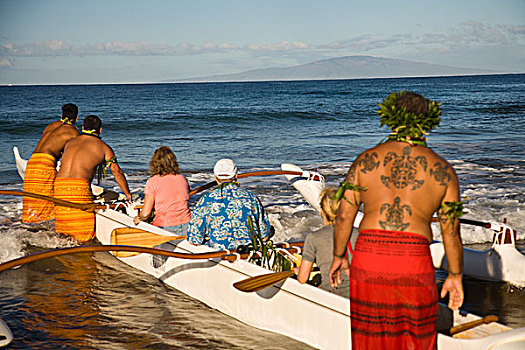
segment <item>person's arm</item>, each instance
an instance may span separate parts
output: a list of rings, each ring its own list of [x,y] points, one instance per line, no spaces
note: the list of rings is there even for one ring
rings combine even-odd
[[[447,215],[441,209],[438,213],[440,220],[440,225],[445,252],[448,263],[448,276],[443,284],[441,292],[441,299],[449,293],[449,301],[448,305],[450,309],[456,310],[463,304],[464,294],[462,283],[463,269],[463,248],[461,239],[459,218]],[[460,198],[458,180],[455,172],[452,173],[451,180],[447,185],[447,189],[441,204],[445,206],[445,202],[458,202]]]
[[[116,160],[112,161],[109,167],[119,187],[130,201],[132,198],[126,178],[124,173],[117,163],[114,153],[110,146],[106,144],[105,161],[107,162],[113,159]]]
[[[153,195],[147,194],[144,195],[143,207],[142,209],[137,216],[135,216],[133,221],[137,226],[139,222],[147,220],[151,214],[152,211],[154,206],[154,199]]]
[[[258,224],[260,229],[261,229],[261,237],[263,241],[267,241],[270,237],[270,232],[273,228],[271,227],[269,219],[267,214],[262,204],[259,199],[255,196],[255,202],[254,204],[256,208]]]
[[[361,203],[361,197],[359,191],[346,190],[340,200],[340,205],[337,214],[334,230],[334,238],[333,261],[329,273],[330,282],[333,287],[337,287],[341,282],[341,271],[344,271],[349,277],[349,267],[348,260],[346,256],[346,251],[351,235],[354,221]],[[357,170],[354,162],[349,170],[345,180],[348,183],[357,185],[358,181],[356,177]]]
[[[302,284],[306,283],[309,279],[313,266],[313,262],[308,261],[302,258],[301,263],[301,264],[298,268],[294,268],[294,272],[296,273],[297,277],[297,281],[298,281]]]

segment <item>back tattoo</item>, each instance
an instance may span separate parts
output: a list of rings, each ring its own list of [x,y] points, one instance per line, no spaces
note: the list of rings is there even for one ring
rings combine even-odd
[[[412,185],[411,191],[417,189],[423,185],[424,180],[416,180],[418,162],[426,173],[427,166],[427,160],[425,156],[410,157],[410,154],[412,150],[409,145],[402,150],[403,155],[400,156],[393,152],[388,152],[384,159],[383,166],[386,166],[389,162],[393,160],[392,166],[390,170],[390,176],[386,176],[382,175],[381,178],[382,183],[389,189],[391,184],[400,190],[410,185]]]
[[[400,205],[400,197],[396,196],[393,204],[385,203],[381,206],[380,212],[381,214],[386,210],[385,217],[386,221],[379,220],[379,223],[383,229],[404,231],[410,224],[404,222],[405,217],[404,212],[405,210],[411,217],[412,213],[411,207],[408,205]]]

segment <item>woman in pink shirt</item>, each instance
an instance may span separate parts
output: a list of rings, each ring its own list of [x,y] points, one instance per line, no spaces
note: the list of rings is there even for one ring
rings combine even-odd
[[[178,163],[175,155],[170,148],[166,146],[162,146],[155,151],[149,165],[151,176],[147,181],[144,191],[145,196],[142,211],[133,219],[136,225],[141,221],[148,220],[154,208],[154,217],[152,224],[160,227],[180,235],[186,235],[188,224],[191,218],[191,215],[188,204],[190,187],[185,177],[181,175]]]

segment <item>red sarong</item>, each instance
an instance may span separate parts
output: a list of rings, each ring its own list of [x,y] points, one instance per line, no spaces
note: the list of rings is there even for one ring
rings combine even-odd
[[[55,208],[55,230],[60,233],[75,237],[79,242],[88,241],[94,238],[95,234],[95,213],[88,211],[56,205]],[[90,184],[87,180],[76,178],[55,178],[55,197],[64,200],[76,203],[92,203],[93,199]]]
[[[436,349],[436,331],[438,299],[434,268],[432,263],[428,240],[423,236],[412,233],[381,230],[361,230],[358,236],[350,269],[351,334],[352,342],[352,349]]]
[[[53,196],[53,189],[56,172],[56,159],[51,155],[43,153],[34,153],[28,161],[25,172],[23,186],[23,191],[49,196]],[[23,203],[22,222],[30,223],[42,222],[54,219],[54,202],[28,197],[23,197]]]

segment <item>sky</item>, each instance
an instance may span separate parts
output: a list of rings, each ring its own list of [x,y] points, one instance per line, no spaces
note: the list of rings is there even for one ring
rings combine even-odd
[[[103,0],[0,0],[0,84],[79,84],[156,82],[221,74],[237,73],[253,69],[292,66],[329,58],[356,55],[396,58],[457,67],[487,69],[502,72],[525,72],[525,0],[412,0],[408,1],[376,0],[266,0],[262,1],[240,0],[151,0],[145,1]]]

